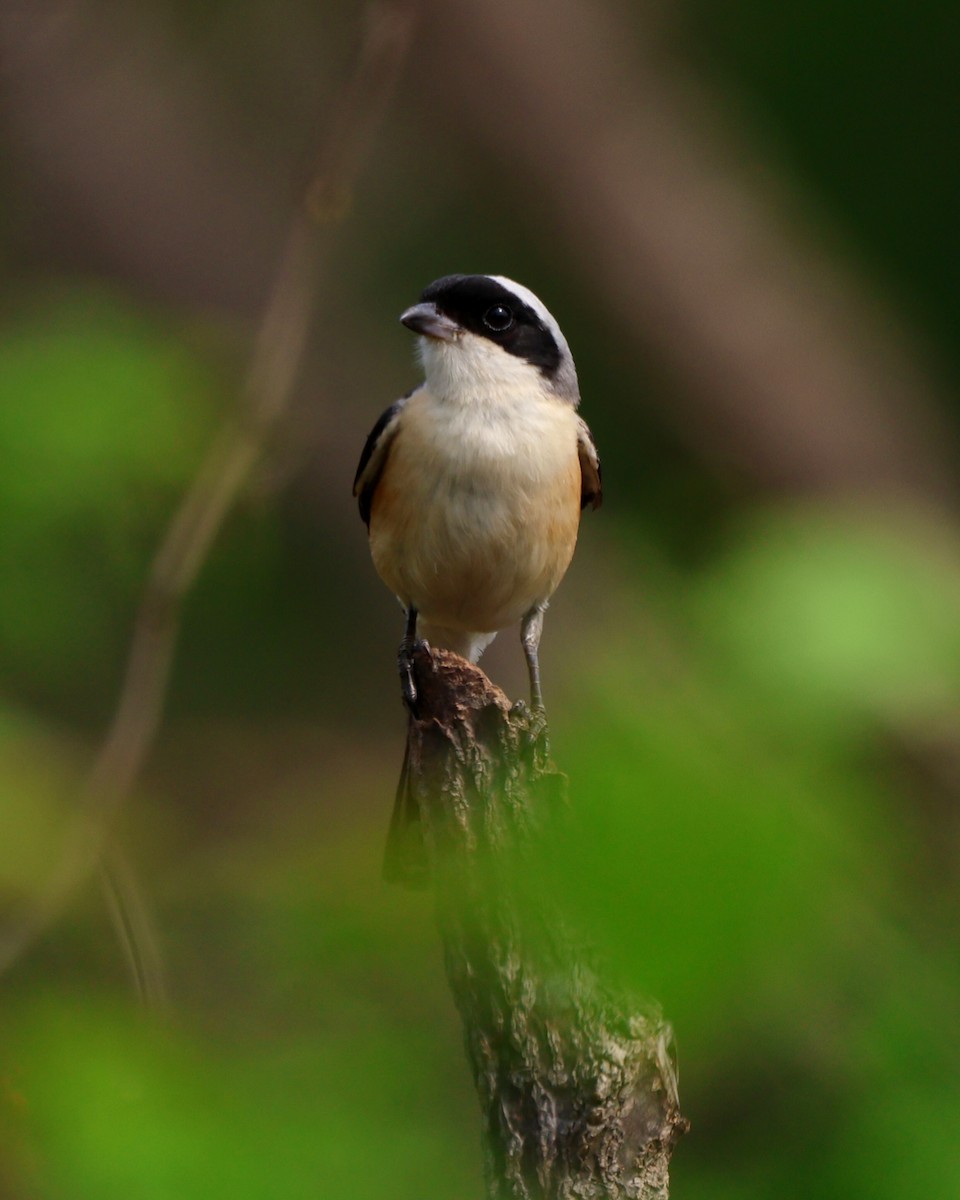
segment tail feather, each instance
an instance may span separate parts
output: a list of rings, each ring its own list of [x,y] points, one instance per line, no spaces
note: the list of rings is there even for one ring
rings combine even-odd
[[[384,857],[383,876],[387,882],[405,885],[412,888],[425,886],[428,879],[428,863],[418,805],[411,789],[409,765],[410,747],[408,732],[401,772],[398,783]]]

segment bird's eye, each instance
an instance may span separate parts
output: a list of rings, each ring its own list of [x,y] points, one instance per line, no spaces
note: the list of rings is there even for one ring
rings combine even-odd
[[[499,304],[491,307],[483,314],[483,322],[489,329],[495,332],[503,332],[509,329],[514,323],[514,316],[509,307]]]

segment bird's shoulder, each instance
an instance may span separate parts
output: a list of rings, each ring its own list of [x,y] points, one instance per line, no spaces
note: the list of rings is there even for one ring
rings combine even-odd
[[[357,498],[360,514],[365,524],[369,527],[373,496],[384,469],[391,444],[396,434],[402,413],[418,389],[413,390],[391,404],[380,416],[369,433],[362,451],[353,484],[353,495]]]

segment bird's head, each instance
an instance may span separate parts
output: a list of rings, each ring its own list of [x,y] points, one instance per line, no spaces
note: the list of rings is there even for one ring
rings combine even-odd
[[[405,311],[399,320],[419,336],[419,350],[429,388],[441,394],[457,394],[484,388],[536,386],[575,405],[579,402],[578,382],[572,356],[557,323],[541,301],[525,287],[498,275],[451,275],[431,283],[422,294],[419,302]]]

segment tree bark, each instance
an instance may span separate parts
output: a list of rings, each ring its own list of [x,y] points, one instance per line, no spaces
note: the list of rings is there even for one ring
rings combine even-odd
[[[435,894],[448,978],[464,1027],[467,1050],[482,1109],[485,1170],[491,1200],[572,1200],[576,1198],[635,1198],[663,1200],[668,1196],[668,1166],[673,1144],[688,1126],[679,1112],[671,1030],[656,1006],[614,994],[600,979],[583,947],[560,922],[537,880],[536,862],[550,825],[565,807],[566,781],[550,761],[545,738],[528,711],[514,707],[480,670],[450,652],[418,647],[414,661],[419,704],[409,728],[408,767]]]

